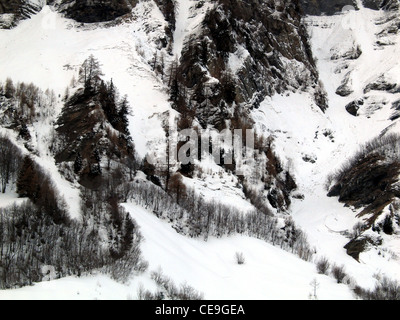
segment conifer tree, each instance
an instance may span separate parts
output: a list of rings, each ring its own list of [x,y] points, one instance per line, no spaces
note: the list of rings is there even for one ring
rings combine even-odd
[[[12,79],[8,78],[7,77],[5,85],[4,92],[5,97],[9,99],[13,97],[14,97],[15,93],[16,90],[14,85]]]
[[[101,66],[98,60],[92,55],[90,55],[84,62],[80,68],[79,73],[79,82],[80,82],[84,85],[85,91],[96,91],[99,84],[101,78],[104,74],[102,73]]]
[[[127,95],[125,95],[120,102],[119,105],[118,117],[121,125],[120,126],[119,131],[125,134],[129,134],[128,126],[129,124],[128,116],[130,111],[130,108],[128,100]]]
[[[74,162],[74,172],[77,174],[82,170],[83,166],[83,160],[81,154],[78,152],[77,156]]]
[[[17,192],[20,197],[27,197],[34,201],[38,198],[39,194],[39,188],[38,177],[35,168],[35,164],[30,156],[25,156],[22,163],[21,169],[20,169],[17,181]]]

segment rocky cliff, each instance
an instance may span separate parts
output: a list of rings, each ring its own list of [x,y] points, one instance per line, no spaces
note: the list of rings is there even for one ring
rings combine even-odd
[[[314,15],[319,15],[323,14],[328,15],[332,15],[342,11],[345,6],[352,6],[356,8],[357,5],[355,0],[338,0],[334,1],[326,0],[301,0],[301,6],[305,14]]]
[[[59,11],[63,13],[68,17],[80,22],[87,23],[110,21],[129,13],[136,4],[138,0],[81,0],[83,1],[68,0],[56,1],[50,0],[47,4],[55,4]]]
[[[219,0],[213,9],[209,10],[202,24],[202,31],[192,35],[183,50],[178,69],[178,80],[181,92],[185,92],[184,100],[189,107],[196,110],[196,115],[204,127],[208,124],[222,126],[225,119],[232,119],[238,110],[242,113],[257,107],[264,97],[287,91],[313,90],[318,105],[323,111],[327,107],[322,90],[318,86],[318,75],[308,42],[306,31],[302,23],[301,9],[298,1],[254,1],[250,3],[234,0]]]

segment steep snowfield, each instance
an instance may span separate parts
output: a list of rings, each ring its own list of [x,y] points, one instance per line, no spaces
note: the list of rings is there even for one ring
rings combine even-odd
[[[122,95],[126,94],[133,109],[133,115],[130,128],[137,150],[141,156],[145,155],[148,149],[147,142],[160,135],[160,125],[157,117],[151,118],[156,113],[161,113],[169,109],[167,98],[163,85],[154,75],[148,63],[153,57],[155,50],[154,39],[161,35],[165,23],[161,14],[156,6],[147,6],[142,2],[136,8],[134,22],[112,27],[80,27],[74,21],[62,18],[58,13],[52,11],[49,6],[45,6],[41,12],[30,19],[21,22],[16,29],[8,30],[1,30],[0,81],[4,81],[7,77],[11,77],[15,82],[33,82],[44,90],[51,88],[59,95],[63,95],[67,86],[71,83],[72,78],[77,76],[79,66],[91,53],[101,62],[105,80],[112,79]],[[148,16],[152,16],[151,25],[147,25],[141,20]],[[146,30],[146,25],[151,31]]]
[[[185,42],[189,40],[187,37],[192,34],[200,27],[208,8],[212,8],[212,4],[208,3],[205,3],[200,7],[198,3],[200,1],[190,0],[177,0],[176,3],[177,9],[176,20],[176,24],[174,34],[173,55],[179,59],[181,55]]]
[[[74,277],[40,283],[32,287],[6,291],[0,291],[0,299],[137,299],[138,287],[142,286],[155,292],[155,286],[149,278],[149,272],[160,270],[174,281],[177,285],[186,283],[203,293],[205,299],[222,299],[233,300],[266,299],[270,300],[281,299],[299,299],[304,300],[309,298],[309,294],[313,292],[311,283],[315,278],[319,284],[316,296],[320,299],[350,299],[354,298],[348,286],[336,284],[335,280],[327,276],[317,275],[314,264],[302,261],[293,255],[254,238],[237,236],[220,239],[211,239],[207,242],[197,239],[191,239],[178,234],[169,224],[156,218],[153,214],[133,204],[126,204],[125,207],[139,224],[145,240],[142,246],[144,257],[150,264],[148,273],[134,278],[128,284],[119,284],[102,275],[78,278]],[[235,252],[243,252],[245,259],[245,265],[238,265],[235,260]]]
[[[37,153],[33,156],[39,165],[49,174],[59,193],[65,200],[70,217],[74,219],[80,219],[81,215],[80,202],[80,193],[78,185],[67,181],[60,173],[57,167],[54,159],[49,152],[49,145],[51,142],[51,138],[53,126],[57,112],[47,118],[41,119],[33,123],[33,134],[31,140],[31,146]],[[0,194],[0,208],[9,206],[16,202],[20,203],[24,201],[24,199],[19,199],[17,194],[13,191],[9,191],[5,194]],[[17,137],[17,134],[11,129],[0,128],[0,133],[9,137],[16,145],[20,147],[23,154],[29,154]],[[62,103],[59,99],[55,106],[56,109],[60,109]]]
[[[307,93],[276,96],[266,99],[253,114],[260,127],[267,135],[272,134],[276,137],[275,143],[279,154],[293,170],[301,191],[306,198],[302,201],[295,199],[291,211],[296,223],[308,234],[310,243],[317,248],[318,255],[325,256],[339,264],[344,264],[349,275],[365,287],[374,286],[374,275],[387,275],[395,279],[400,279],[399,259],[400,255],[400,236],[384,237],[383,246],[378,249],[374,248],[360,255],[360,264],[349,257],[342,247],[350,240],[340,233],[351,230],[358,220],[355,217],[357,213],[339,203],[336,198],[328,199],[325,185],[328,175],[340,167],[365,142],[379,135],[387,128],[393,132],[399,132],[399,125],[389,120],[392,103],[400,98],[399,93],[391,93],[384,91],[372,91],[364,93],[364,89],[383,74],[391,82],[400,83],[398,59],[400,47],[399,35],[390,35],[385,39],[393,44],[386,46],[376,46],[377,35],[385,25],[378,25],[377,21],[387,20],[387,13],[374,11],[360,7],[361,11],[351,11],[346,14],[329,17],[306,17],[313,53],[316,58],[321,80],[328,95],[329,109],[323,114],[315,107]],[[366,102],[358,117],[351,116],[345,109],[346,104],[363,97]],[[353,93],[346,97],[338,96],[336,91],[349,71]],[[358,59],[332,59],[333,56],[342,56],[358,45],[363,53]]]
[[[167,223],[160,221],[154,216],[137,206],[129,204],[125,206],[141,227],[141,231],[146,239],[143,245],[144,256],[149,262],[151,268],[161,267],[165,273],[174,279],[178,283],[187,282],[198,290],[205,293],[205,299],[307,299],[310,292],[310,282],[315,278],[322,284],[319,293],[320,299],[351,299],[352,295],[348,287],[336,284],[332,278],[316,274],[315,265],[300,260],[296,257],[262,241],[248,237],[236,236],[219,239],[211,239],[207,242],[197,239],[189,239],[176,233]],[[235,260],[235,252],[243,252],[246,261],[244,265],[238,265]]]

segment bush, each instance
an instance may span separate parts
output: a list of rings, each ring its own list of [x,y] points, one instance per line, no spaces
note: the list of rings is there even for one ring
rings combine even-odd
[[[237,264],[240,265],[246,264],[245,263],[245,258],[243,253],[241,252],[236,252],[235,256]]]
[[[1,186],[0,192],[5,194],[7,186],[11,186],[15,184],[17,177],[18,172],[22,158],[21,152],[18,147],[14,145],[12,141],[6,136],[0,133],[0,188]]]
[[[317,270],[319,274],[323,274],[328,275],[328,271],[330,267],[330,263],[326,257],[321,257],[316,263]]]
[[[140,249],[141,237],[136,226],[132,229],[128,228],[129,221],[125,218],[122,222],[124,229],[129,230],[128,234],[117,235],[114,227],[108,225],[106,219],[101,219],[101,224],[87,223],[89,219],[85,220],[86,224],[72,220],[67,223],[55,223],[52,217],[28,200],[23,205],[0,209],[0,289],[5,289],[30,285],[44,280],[43,266],[53,266],[55,277],[59,278],[71,275],[81,275],[97,269],[112,276],[117,281],[126,281],[133,271],[142,272],[147,269],[147,263],[143,261]],[[106,243],[101,235],[107,227],[109,234],[115,233],[111,243]],[[117,257],[112,255],[112,249],[119,250],[123,253]]]
[[[346,177],[349,171],[359,163],[363,159],[368,155],[374,153],[396,160],[400,160],[400,134],[388,134],[386,135],[380,136],[373,139],[360,147],[359,151],[357,152],[342,165],[341,168],[334,173],[328,176],[328,180],[326,184],[329,186],[333,180],[335,181],[339,181]]]
[[[379,279],[374,289],[372,290],[368,290],[364,289],[357,285],[354,289],[355,294],[362,299],[367,300],[400,300],[400,285],[396,280],[391,280],[386,277],[382,277],[384,278]]]
[[[203,294],[200,293],[192,287],[187,284],[182,284],[179,288],[175,285],[171,279],[163,274],[161,269],[151,272],[151,277],[156,283],[159,288],[158,292],[156,294],[152,294],[148,292],[143,292],[143,290],[140,290],[139,294],[147,300],[158,300],[166,298],[173,300],[203,300]]]
[[[344,265],[339,266],[337,265],[333,265],[332,268],[332,273],[333,277],[337,280],[337,283],[343,283],[347,275],[345,271],[345,269]]]

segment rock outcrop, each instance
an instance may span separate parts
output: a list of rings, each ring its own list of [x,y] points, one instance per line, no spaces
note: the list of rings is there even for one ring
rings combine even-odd
[[[381,10],[379,9],[388,10],[395,10],[399,8],[399,1],[397,0],[362,0],[364,7],[375,10]]]
[[[204,127],[210,124],[217,127],[222,127],[225,121],[233,118],[238,107],[243,111],[258,107],[260,102],[267,96],[288,91],[315,89],[315,100],[323,111],[327,106],[323,93],[318,86],[318,75],[308,41],[307,33],[302,21],[301,9],[298,1],[254,1],[250,3],[236,0],[219,0],[214,8],[208,12],[202,24],[202,31],[192,36],[183,50],[177,73],[180,89],[185,92],[184,100],[191,108],[196,110],[196,116]]]
[[[387,206],[391,204],[394,200],[400,198],[399,178],[400,174],[400,157],[398,153],[399,136],[395,135],[388,135],[374,139],[362,148],[360,152],[351,159],[336,176],[336,181],[330,189],[328,195],[331,197],[339,197],[339,201],[348,205],[363,210],[358,214],[361,216],[368,216],[367,225],[371,226]]]
[[[138,0],[82,0],[78,1],[74,0],[60,0],[34,1],[34,2],[27,0],[0,0],[0,14],[14,14],[14,23],[22,19],[28,18],[33,14],[41,10],[44,5],[47,4],[55,7],[59,12],[64,13],[66,17],[74,19],[78,22],[89,23],[111,21],[126,14],[130,13],[135,5],[137,4]]]
[[[57,9],[68,17],[80,22],[87,23],[110,21],[122,16],[131,12],[133,7],[137,4],[137,0],[83,0],[79,1],[71,0],[62,0],[60,4],[56,4]],[[56,1],[50,1],[49,4],[51,4]]]
[[[305,14],[312,15],[321,15],[323,14],[328,15],[332,15],[340,12],[347,6],[352,6],[357,9],[357,5],[355,0],[338,0],[334,1],[330,0],[300,0],[301,6]]]
[[[36,2],[32,2],[28,0],[0,0],[0,28],[11,28],[17,24],[19,20],[20,21],[28,18],[42,9],[42,4]],[[2,16],[4,15],[8,15],[7,21],[3,21]]]

